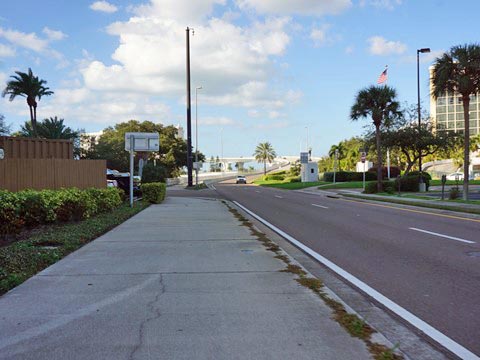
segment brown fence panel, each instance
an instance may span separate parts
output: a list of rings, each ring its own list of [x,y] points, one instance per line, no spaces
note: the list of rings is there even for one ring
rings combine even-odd
[[[82,160],[50,159],[5,159],[0,161],[0,189],[4,189],[12,191],[19,191],[25,189],[56,189],[74,187],[83,189],[92,187],[99,188],[106,188],[106,160]]]
[[[20,137],[10,137],[0,136],[0,148],[4,149],[6,159],[73,159],[73,143],[71,140],[53,139],[24,138]]]

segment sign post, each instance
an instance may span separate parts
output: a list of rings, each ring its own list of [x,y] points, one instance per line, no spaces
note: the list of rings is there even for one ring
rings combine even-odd
[[[365,168],[366,156],[366,152],[362,151],[361,154],[361,161],[363,164],[363,189],[365,192]]]
[[[130,170],[129,193],[130,207],[133,207],[133,186],[134,164],[134,157],[135,151],[139,151],[152,152],[159,151],[159,133],[125,133],[125,150],[130,152]]]

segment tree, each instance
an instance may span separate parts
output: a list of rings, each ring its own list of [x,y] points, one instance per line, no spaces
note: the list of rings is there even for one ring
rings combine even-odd
[[[36,112],[37,106],[37,97],[39,101],[42,96],[48,96],[53,94],[53,91],[50,91],[48,87],[44,87],[48,82],[33,75],[31,68],[29,68],[27,73],[16,71],[16,75],[11,76],[12,80],[8,81],[5,89],[3,90],[2,95],[4,98],[8,93],[9,97],[9,101],[13,101],[18,96],[26,97],[27,102],[30,112],[30,116],[33,133],[36,134],[37,130],[37,116]]]
[[[447,92],[451,94],[457,93],[461,95],[462,102],[464,113],[464,159],[463,164],[464,170],[463,193],[463,199],[468,201],[469,164],[470,142],[470,129],[469,116],[470,96],[474,96],[480,92],[480,45],[476,44],[467,44],[452,47],[449,52],[445,53],[434,61],[432,76],[432,94],[435,99],[445,95]]]
[[[259,143],[257,146],[253,155],[258,162],[262,162],[264,165],[264,176],[266,173],[266,162],[270,163],[274,160],[276,156],[276,152],[274,150],[272,146],[269,142],[264,142],[266,143]]]
[[[382,190],[382,163],[381,140],[381,135],[380,128],[382,124],[386,126],[395,118],[401,115],[399,108],[400,106],[396,98],[396,90],[387,86],[371,86],[360,91],[357,95],[353,107],[352,105],[350,116],[353,121],[363,118],[371,117],[375,128],[375,132],[377,155],[377,189],[380,193]]]
[[[0,136],[4,135],[8,135],[10,132],[10,126],[5,123],[4,117],[1,113],[0,116]]]
[[[78,131],[75,131],[68,127],[64,124],[64,119],[58,119],[56,116],[54,117],[47,118],[37,124],[37,129],[36,136],[31,122],[25,122],[25,124],[21,126],[20,136],[29,137],[33,137],[37,136],[41,138],[50,139],[76,139],[80,136]]]
[[[404,175],[409,173],[420,157],[424,158],[429,155],[433,155],[441,150],[445,151],[454,147],[455,140],[455,136],[449,132],[441,131],[434,131],[432,123],[428,121],[421,123],[420,129],[416,122],[405,123],[404,121],[400,121],[394,128],[389,129],[382,134],[382,142],[384,146],[398,151],[403,154],[407,164]]]
[[[340,171],[341,169],[341,161],[345,156],[346,149],[345,148],[341,141],[338,145],[332,145],[328,153],[329,157],[334,159],[334,164],[335,162],[335,155],[337,152],[337,160],[339,168],[338,170]]]
[[[113,127],[109,127],[103,130],[103,134],[99,138],[94,150],[89,152],[86,158],[97,159],[106,159],[108,168],[123,171],[129,171],[129,154],[125,149],[124,138],[126,132],[158,132],[160,137],[160,152],[138,152],[136,155],[136,160],[140,159],[149,160],[157,159],[161,166],[165,168],[165,176],[170,177],[178,176],[182,167],[186,166],[187,162],[187,146],[186,141],[176,136],[178,130],[173,126],[165,126],[148,121],[140,122],[136,120],[131,120],[127,122],[117,124]],[[204,160],[204,155],[199,152],[199,158]]]

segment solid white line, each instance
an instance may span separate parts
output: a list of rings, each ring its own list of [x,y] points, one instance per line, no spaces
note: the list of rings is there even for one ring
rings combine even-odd
[[[257,190],[254,192],[258,193],[262,193],[260,191]]]
[[[213,184],[211,185],[210,185],[213,190],[216,190],[215,186]]]
[[[328,209],[328,207],[316,204],[310,204],[313,206],[325,209]]]
[[[466,243],[470,244],[474,244],[476,242],[472,241],[463,239],[451,236],[433,232],[421,229],[410,227],[409,229],[416,231],[425,233],[449,239]]]
[[[283,197],[278,195],[275,195],[276,198],[283,199]]]
[[[480,359],[479,357],[467,349],[439,331],[407,310],[403,308],[377,291],[357,278],[341,268],[329,260],[317,253],[302,243],[251,211],[246,208],[236,201],[234,201],[235,204],[293,244],[313,257],[339,275],[357,287],[382,304],[390,310],[411,324],[456,355],[463,359]]]

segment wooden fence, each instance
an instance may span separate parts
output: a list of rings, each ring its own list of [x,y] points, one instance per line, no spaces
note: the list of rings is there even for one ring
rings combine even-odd
[[[0,189],[5,189],[11,191],[19,191],[25,189],[56,189],[74,187],[83,189],[91,187],[100,188],[106,188],[106,160],[78,160],[56,159],[8,159],[0,160]]]
[[[20,137],[10,137],[0,136],[0,148],[4,149],[5,159],[73,159],[73,143],[71,140],[53,139],[26,138]]]

